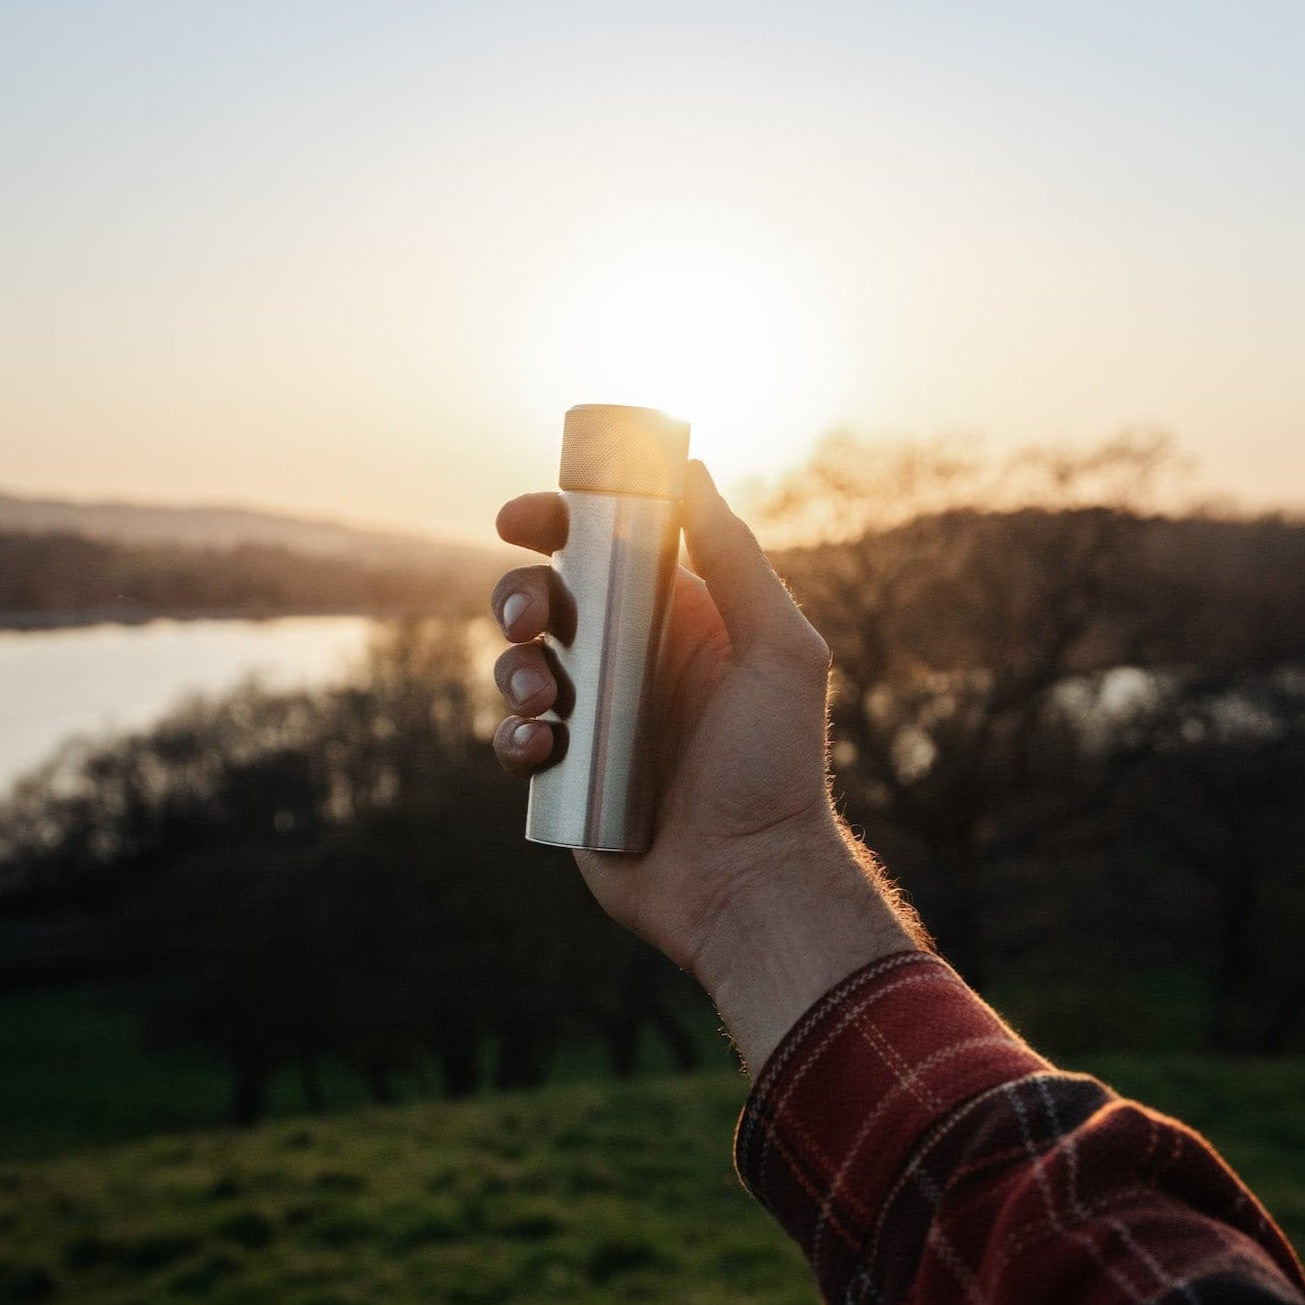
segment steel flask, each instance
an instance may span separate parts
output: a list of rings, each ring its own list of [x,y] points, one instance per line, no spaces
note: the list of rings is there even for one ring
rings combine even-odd
[[[531,778],[526,835],[531,842],[629,853],[646,850],[652,839],[656,672],[679,550],[680,510],[689,439],[689,425],[656,410],[614,405],[580,405],[565,416],[559,484],[569,517],[565,544],[553,556],[553,607],[559,632],[545,637],[560,680],[558,702],[542,719],[552,721],[557,741],[552,763]]]

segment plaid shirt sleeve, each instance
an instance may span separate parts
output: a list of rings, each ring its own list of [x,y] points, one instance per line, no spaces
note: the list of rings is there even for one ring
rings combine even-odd
[[[1119,1097],[1093,1078],[1059,1072],[1029,1048],[943,961],[915,951],[883,958],[846,979],[812,1008],[767,1061],[741,1116],[734,1148],[742,1182],[802,1246],[827,1301],[1007,1305],[1014,1303],[1249,1305],[1261,1302],[1305,1302],[1305,1280],[1293,1251],[1265,1211],[1199,1134],[1171,1119]]]

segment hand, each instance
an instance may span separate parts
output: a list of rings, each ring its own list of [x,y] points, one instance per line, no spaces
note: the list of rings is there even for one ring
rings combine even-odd
[[[913,935],[869,857],[838,822],[830,803],[826,769],[826,701],[829,649],[795,604],[746,525],[729,510],[700,462],[689,466],[684,503],[685,538],[696,574],[680,567],[672,596],[659,690],[656,826],[651,849],[639,855],[576,851],[576,861],[602,908],[690,972],[711,992],[750,1063],[759,1065],[792,1021],[841,977],[877,956],[912,945]],[[541,640],[554,615],[552,568],[539,566],[509,571],[495,588],[492,607],[512,644],[496,666],[496,680],[513,710],[495,735],[495,750],[506,769],[523,777],[550,760],[554,739],[549,723],[535,719],[554,704],[559,689]],[[557,494],[532,494],[507,503],[498,516],[502,538],[547,554],[563,546],[567,529],[565,502]]]

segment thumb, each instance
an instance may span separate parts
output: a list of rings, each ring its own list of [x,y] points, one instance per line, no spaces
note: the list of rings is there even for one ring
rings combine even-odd
[[[702,577],[726,627],[737,658],[741,659],[758,646],[782,645],[813,633],[748,526],[730,509],[701,461],[691,460],[688,465],[684,502],[684,534],[693,568]]]

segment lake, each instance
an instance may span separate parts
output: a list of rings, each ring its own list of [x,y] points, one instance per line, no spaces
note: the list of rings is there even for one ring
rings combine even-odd
[[[300,617],[261,621],[229,620],[160,620],[138,625],[106,625],[34,632],[0,631],[0,794],[5,793],[18,775],[45,760],[68,736],[146,727],[189,693],[219,694],[253,675],[272,687],[291,687],[345,677],[365,647],[373,622],[360,617]]]

